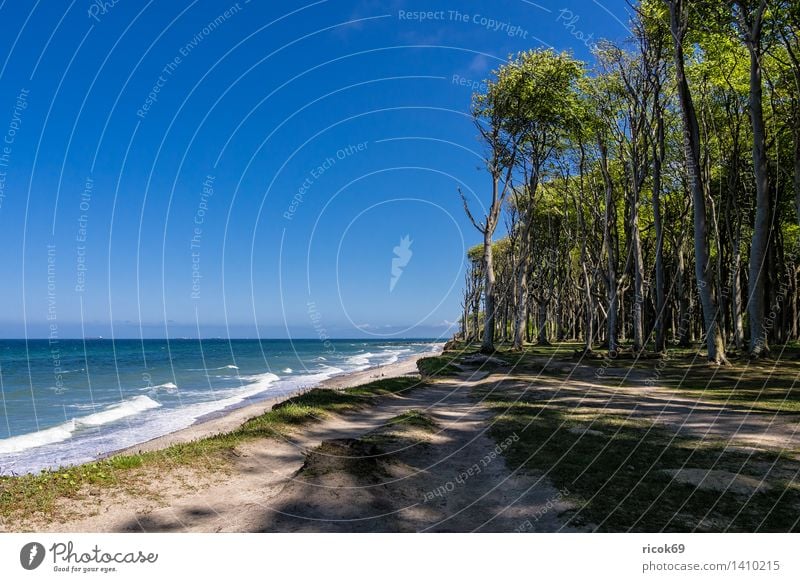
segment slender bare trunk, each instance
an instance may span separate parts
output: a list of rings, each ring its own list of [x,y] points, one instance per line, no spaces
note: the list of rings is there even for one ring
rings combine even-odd
[[[470,337],[470,341],[477,341],[480,336],[480,324],[479,311],[480,307],[479,298],[474,305],[473,314],[473,329]]]
[[[525,338],[525,329],[527,321],[527,305],[528,301],[527,296],[528,290],[527,283],[527,279],[529,264],[529,255],[527,246],[523,241],[517,276],[517,300],[515,312],[513,350],[522,350]]]
[[[748,297],[748,312],[750,327],[750,351],[752,355],[758,356],[769,351],[767,333],[764,320],[765,306],[765,286],[766,264],[770,232],[770,201],[765,130],[762,100],[762,75],[760,59],[760,18],[757,18],[748,31],[748,39],[746,43],[750,57],[750,87],[749,104],[753,138],[753,158],[756,192],[756,211],[751,246],[748,279],[749,286]]]
[[[674,43],[674,56],[678,93],[683,122],[684,144],[689,181],[693,204],[695,260],[695,271],[705,326],[708,360],[718,364],[726,362],[724,346],[717,322],[718,318],[717,307],[713,294],[709,276],[710,264],[705,196],[705,191],[701,176],[699,128],[695,109],[684,67],[683,40],[685,36],[688,16],[685,11],[683,0],[669,0],[668,5],[670,10],[671,26]]]
[[[653,146],[653,179],[652,188],[653,196],[652,200],[653,206],[656,241],[655,258],[656,310],[654,326],[655,344],[655,352],[663,352],[665,348],[664,318],[666,305],[665,298],[665,280],[663,258],[663,226],[661,214],[661,169],[664,156],[664,147],[665,140],[663,118],[658,110],[656,139]],[[658,100],[658,93],[654,98]]]
[[[585,351],[590,352],[592,351],[593,338],[594,334],[593,322],[595,315],[594,303],[591,291],[591,283],[586,264],[583,262],[582,269],[584,279],[585,291],[585,328],[584,333],[585,347]]]
[[[548,303],[540,301],[538,305],[538,344],[543,345],[549,345],[547,329],[547,313]]]
[[[631,205],[631,241],[633,256],[634,284],[633,326],[634,344],[634,351],[639,352],[644,348],[644,334],[643,315],[644,293],[643,259],[638,214],[638,185],[634,184],[633,202]]]
[[[604,239],[604,243],[607,262],[606,267],[606,290],[608,310],[607,317],[607,340],[609,353],[616,353],[618,349],[618,311],[619,307],[618,284],[616,269],[616,254],[613,242],[613,230],[615,226],[615,211],[613,195],[613,185],[608,168],[607,150],[604,144],[600,144],[601,156],[600,165],[604,180],[605,192]]]
[[[495,323],[495,276],[493,264],[492,233],[488,228],[484,234],[483,253],[484,275],[485,279],[484,298],[484,333],[481,347],[481,351],[490,353],[494,351]]]
[[[796,118],[794,132],[794,196],[798,221],[800,224],[800,115],[795,115]]]
[[[687,275],[685,253],[685,245],[682,238],[678,245],[676,272],[676,280],[678,299],[678,307],[679,319],[676,327],[678,344],[682,347],[688,347],[690,344],[690,291],[687,279]]]
[[[584,302],[584,340],[586,352],[591,352],[594,338],[594,325],[595,311],[590,278],[588,268],[588,236],[584,212],[584,178],[586,157],[583,143],[579,142],[580,159],[579,163],[580,181],[579,199],[573,196],[573,201],[576,209],[581,237],[581,250],[580,257],[584,286],[585,297]]]
[[[741,267],[741,242],[740,233],[738,233],[735,242],[735,250],[731,268],[733,269],[732,278],[731,303],[732,309],[734,332],[734,342],[738,350],[744,349],[744,331],[741,300],[742,296]]]

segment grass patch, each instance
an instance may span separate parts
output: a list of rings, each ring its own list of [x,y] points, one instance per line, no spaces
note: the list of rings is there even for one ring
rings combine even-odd
[[[0,521],[12,521],[36,514],[48,517],[53,515],[57,500],[82,498],[89,490],[99,488],[137,488],[140,479],[153,471],[164,472],[177,465],[204,471],[217,471],[225,468],[236,446],[247,441],[278,436],[300,426],[317,421],[332,414],[341,413],[370,405],[379,397],[408,391],[421,385],[419,379],[408,377],[384,379],[344,390],[315,389],[282,402],[266,413],[251,419],[233,431],[186,443],[175,444],[162,450],[132,455],[119,455],[100,461],[72,467],[15,477],[0,477]]]
[[[417,367],[423,379],[431,379],[441,377],[452,377],[462,372],[455,364],[458,358],[456,354],[444,354],[440,356],[422,358],[417,361]]]
[[[663,428],[640,421],[630,422],[626,418],[543,404],[523,394],[519,400],[500,391],[482,393],[482,401],[496,413],[491,434],[499,443],[515,433],[520,439],[504,453],[511,468],[546,473],[559,489],[566,488],[570,493],[568,498],[578,509],[566,517],[576,525],[591,524],[601,531],[742,531],[799,531],[797,517],[800,506],[800,494],[793,479],[800,465],[778,454],[723,451],[724,444],[674,436]],[[746,495],[700,489],[673,480],[662,471],[683,467],[722,470],[764,479],[772,488],[768,491]],[[583,432],[587,427],[596,432]]]
[[[653,375],[656,385],[674,389],[679,396],[687,396],[731,407],[760,412],[800,413],[800,389],[796,381],[800,373],[800,363],[794,358],[782,360],[733,361],[729,367],[710,367],[703,362],[696,362],[691,359],[674,357],[670,353],[665,363],[651,364],[649,370],[657,370]],[[647,369],[644,365],[639,369]]]
[[[580,364],[603,370],[603,374],[594,376],[593,381],[611,386],[640,387],[649,379],[656,386],[674,389],[677,396],[693,398],[745,411],[794,414],[800,413],[800,388],[796,381],[800,374],[800,353],[794,345],[783,349],[779,359],[768,359],[750,360],[735,357],[729,366],[709,366],[704,355],[698,355],[697,346],[688,348],[670,347],[663,357],[652,359],[652,352],[644,359],[597,360],[583,359]],[[514,373],[564,376],[566,367],[576,364],[574,357],[577,344],[569,341],[547,346],[526,346],[522,352],[514,352],[501,343],[496,355],[509,363]],[[620,379],[619,374],[632,370],[638,372],[625,379]]]
[[[761,389],[757,390],[749,389],[734,389],[718,387],[714,389],[709,388],[697,389],[680,388],[680,394],[710,402],[722,404],[731,409],[756,412],[796,414],[800,413],[800,391],[780,388]]]
[[[421,411],[412,409],[390,419],[386,423],[354,440],[364,446],[373,447],[373,454],[385,454],[390,450],[404,449],[419,446],[425,447],[429,445],[428,434],[432,435],[439,430],[439,426],[432,418]]]
[[[438,428],[438,424],[431,418],[419,410],[410,410],[389,420],[386,424],[390,427],[396,427],[405,426],[434,433]]]

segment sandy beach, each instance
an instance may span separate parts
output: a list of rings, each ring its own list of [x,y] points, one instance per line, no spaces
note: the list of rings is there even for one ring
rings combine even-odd
[[[133,446],[109,453],[106,457],[121,454],[131,454],[162,449],[175,444],[187,442],[234,430],[249,419],[260,415],[269,410],[275,405],[306,391],[317,388],[340,390],[361,385],[378,379],[396,377],[417,373],[416,362],[421,358],[439,355],[442,349],[417,354],[390,364],[332,377],[316,385],[306,387],[300,390],[273,398],[261,399],[254,403],[225,410],[204,417],[188,427]]]

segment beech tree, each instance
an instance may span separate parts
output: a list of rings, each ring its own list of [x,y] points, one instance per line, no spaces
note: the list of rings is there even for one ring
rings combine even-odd
[[[597,346],[618,357],[647,357],[649,351],[662,352],[673,346],[701,349],[712,365],[725,364],[729,357],[768,357],[770,344],[800,339],[800,55],[797,5],[789,1],[642,0],[633,5],[630,39],[598,42],[591,61],[582,64],[569,55],[539,50],[517,54],[497,70],[473,108],[487,151],[487,164],[494,188],[486,218],[473,222],[483,235],[483,244],[471,249],[462,320],[462,337],[475,340],[482,322],[482,348],[492,350],[496,336],[518,350],[526,341],[575,340],[585,356],[594,357]]]
[[[511,186],[511,175],[516,161],[518,149],[518,135],[508,131],[508,119],[515,117],[519,103],[499,86],[496,80],[488,83],[486,93],[476,93],[473,100],[472,114],[477,128],[487,150],[485,164],[491,178],[491,195],[488,208],[482,219],[478,221],[472,213],[467,199],[463,192],[459,189],[465,211],[472,224],[483,236],[484,305],[485,317],[484,330],[481,348],[483,352],[490,353],[494,352],[495,324],[495,274],[492,249],[493,237],[499,222],[502,206]]]
[[[750,56],[749,107],[752,126],[752,149],[756,196],[756,208],[750,254],[749,275],[748,310],[750,322],[750,350],[753,355],[758,356],[768,351],[768,347],[764,319],[765,292],[764,285],[767,249],[770,233],[770,203],[769,178],[767,168],[766,131],[764,120],[763,101],[762,59],[764,53],[762,45],[764,14],[767,7],[767,0],[752,2],[740,1],[731,2],[741,38]]]
[[[514,317],[513,347],[520,350],[525,338],[528,310],[528,276],[530,268],[532,218],[543,171],[562,141],[565,133],[573,123],[573,110],[576,105],[575,84],[582,72],[580,63],[565,53],[558,54],[550,50],[522,52],[498,70],[496,84],[493,88],[507,95],[508,100],[515,104],[511,109],[511,115],[506,121],[506,131],[518,148],[515,171],[510,175],[515,184],[513,199],[517,212],[515,227],[518,231],[517,263],[514,270],[516,306]]]

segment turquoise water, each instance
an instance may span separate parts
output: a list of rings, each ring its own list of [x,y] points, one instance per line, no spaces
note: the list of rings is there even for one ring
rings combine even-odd
[[[324,344],[316,340],[115,340],[61,340],[51,345],[47,340],[0,340],[0,474],[19,474],[89,461],[109,453],[184,428],[205,416],[261,400],[289,394],[314,385],[330,377],[391,363],[437,347],[429,340],[384,341],[332,340]]]

